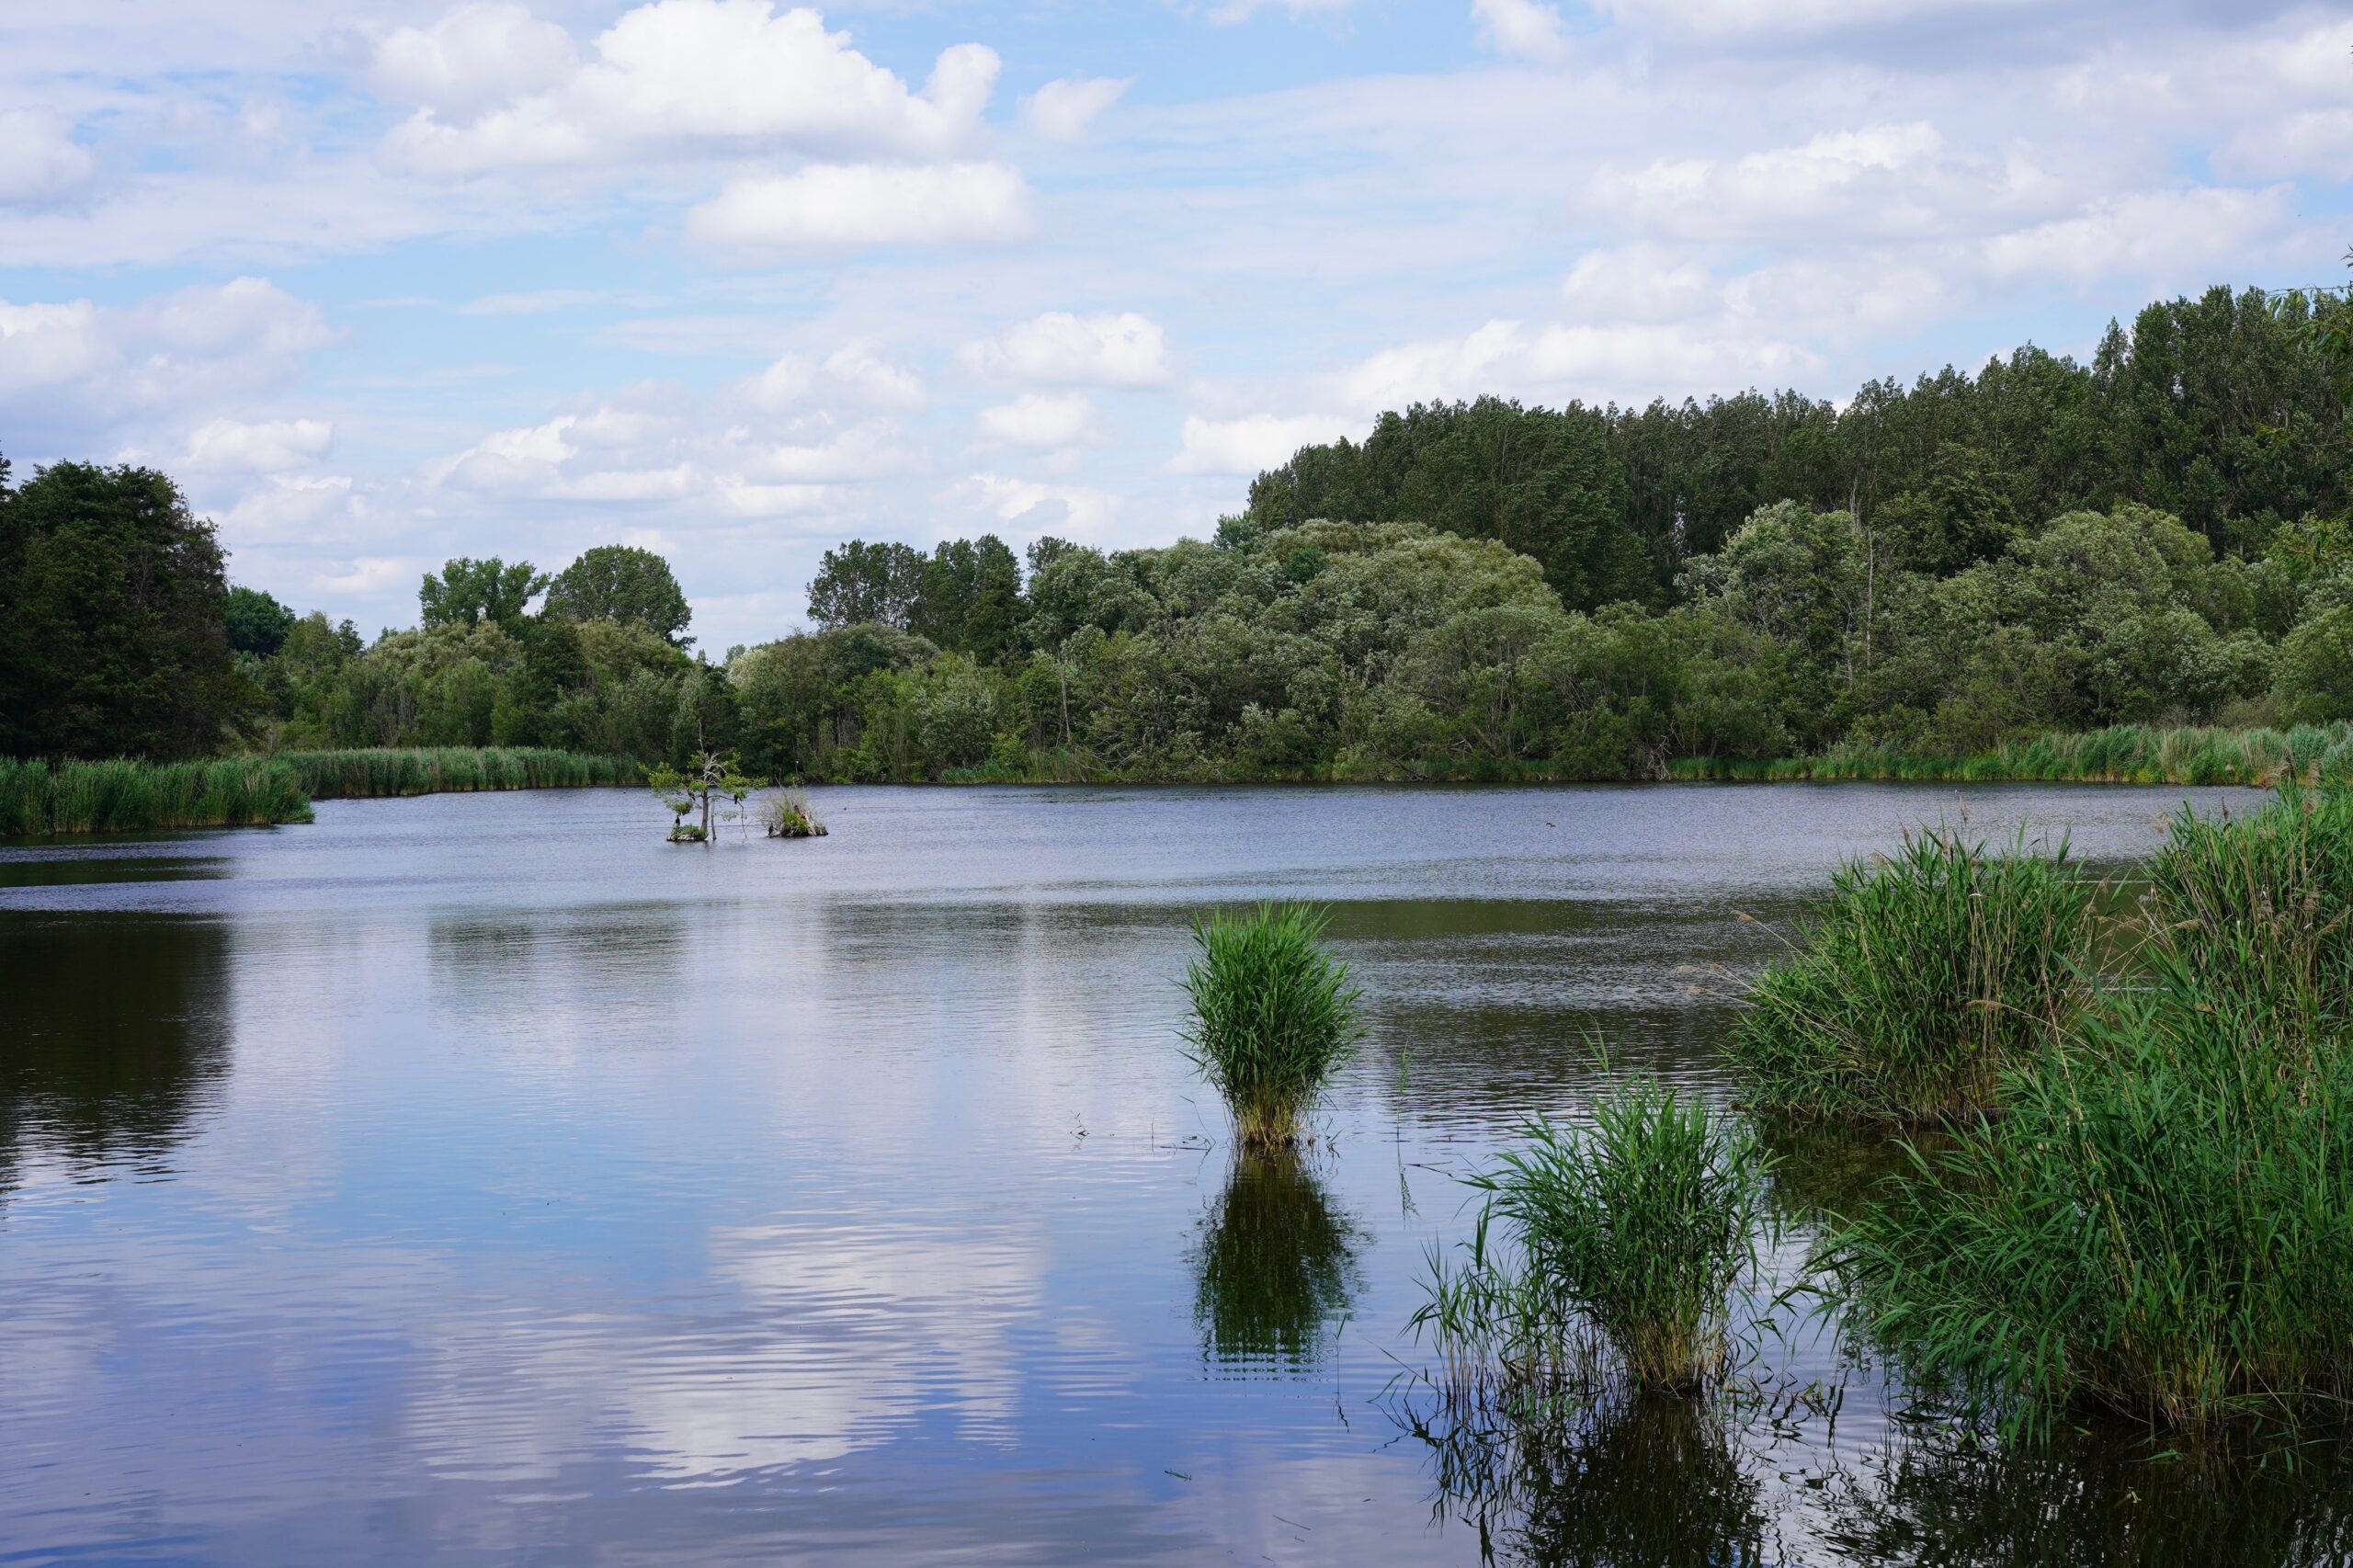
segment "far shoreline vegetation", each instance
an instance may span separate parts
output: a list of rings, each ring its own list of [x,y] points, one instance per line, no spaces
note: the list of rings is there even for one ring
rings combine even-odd
[[[230,583],[213,530],[154,470],[57,462],[13,488],[0,459],[0,756],[73,760],[279,756],[311,796],[638,781],[710,750],[756,779],[835,783],[1548,782],[1686,779],[2270,783],[2353,777],[2353,521],[2346,411],[2353,388],[2353,307],[2341,295],[2216,290],[2150,305],[2084,364],[2028,346],[1981,369],[1869,383],[1843,406],[1786,392],[1624,408],[1529,408],[1494,397],[1384,415],[1366,439],[1308,447],[1258,478],[1210,540],[1112,552],[1047,537],[1018,556],[995,535],[915,548],[855,540],[826,554],[808,596],[812,629],[713,657],[687,634],[693,612],[665,561],[643,549],[600,546],[551,575],[526,562],[456,558],[420,585],[420,625],[376,636]],[[468,755],[572,758],[563,765],[436,761]]]

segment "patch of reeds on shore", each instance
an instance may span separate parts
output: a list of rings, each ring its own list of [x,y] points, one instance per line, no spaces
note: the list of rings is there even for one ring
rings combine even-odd
[[[296,771],[278,759],[245,756],[201,761],[156,763],[128,759],[51,762],[0,758],[0,837],[267,824],[311,821],[311,802]]]
[[[2340,722],[2279,729],[2121,724],[2082,733],[2055,733],[1965,755],[1923,755],[1884,745],[1840,744],[1811,756],[1760,760],[1697,757],[1674,760],[1669,772],[1677,778],[1741,781],[2105,782],[2145,784],[2270,786],[2289,782],[2353,781],[2353,723]]]
[[[644,779],[644,768],[632,759],[538,747],[369,748],[278,753],[273,759],[289,765],[313,799],[380,798],[443,793],[640,784]]]

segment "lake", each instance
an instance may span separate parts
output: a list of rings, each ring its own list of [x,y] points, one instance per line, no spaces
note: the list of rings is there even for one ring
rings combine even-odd
[[[1431,1249],[1465,1233],[1461,1173],[1484,1163],[1531,1114],[1574,1119],[1596,1075],[1596,1046],[1717,1095],[1732,994],[1836,863],[1935,823],[2056,837],[2110,870],[2154,848],[2171,806],[2254,801],[2253,792],[2110,787],[1689,786],[1541,789],[830,790],[815,793],[831,837],[669,846],[663,810],[640,791],[590,790],[322,803],[313,826],[0,846],[0,1562],[232,1563],[1262,1562],[2329,1562],[2347,1545],[2345,1465],[2147,1464],[2102,1433],[1974,1458],[1902,1420],[1904,1402],[1809,1322],[1767,1353],[1777,1386],[1840,1389],[1835,1411],[1770,1410],[1727,1423],[1643,1402],[1597,1410],[1567,1449],[1468,1467],[1414,1435],[1394,1380],[1423,1361],[1406,1329]],[[1369,999],[1371,1033],[1295,1161],[1238,1162],[1176,1040],[1192,912],[1261,897],[1322,901]]]

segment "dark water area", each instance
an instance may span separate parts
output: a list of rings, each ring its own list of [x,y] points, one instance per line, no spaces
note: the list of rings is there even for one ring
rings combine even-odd
[[[2277,1461],[2164,1460],[2118,1433],[1975,1453],[1905,1419],[1903,1401],[1811,1324],[1768,1349],[1768,1381],[1838,1391],[1835,1415],[1770,1405],[1736,1419],[1643,1399],[1605,1403],[1541,1449],[1433,1447],[1395,1398],[1428,1251],[1468,1230],[1460,1173],[1486,1162],[1530,1114],[1574,1119],[1597,1074],[1591,1041],[1714,1095],[1732,990],[1836,864],[1926,823],[2063,835],[2093,865],[2120,870],[2155,846],[2173,805],[2252,801],[2251,792],[2060,787],[1689,786],[1536,790],[823,790],[827,839],[669,846],[660,807],[633,790],[324,802],[310,826],[0,848],[0,1561],[212,1563],[602,1562],[2324,1562],[2347,1561],[2353,1484],[2327,1448]],[[1190,912],[1263,896],[1323,900],[1369,997],[1371,1035],[1297,1157],[1239,1161],[1176,1041]],[[1791,1148],[1791,1210],[1868,1172],[1871,1150]]]

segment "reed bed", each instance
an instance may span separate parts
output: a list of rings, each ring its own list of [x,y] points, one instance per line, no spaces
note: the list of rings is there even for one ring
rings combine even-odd
[[[640,784],[644,779],[644,768],[633,759],[535,747],[378,748],[279,753],[274,759],[290,765],[313,799],[402,797],[438,793]]]
[[[2319,783],[2353,780],[2353,723],[2336,722],[2289,728],[2163,727],[2129,723],[2085,733],[2054,733],[1980,753],[1948,756],[1916,754],[1891,746],[1842,744],[1811,756],[1756,761],[1723,758],[1681,758],[1669,765],[1672,775],[1680,778],[1748,781],[2098,782],[2191,785]]]
[[[2340,1413],[2353,1388],[2353,1056],[2341,1035],[2313,1051],[2275,997],[2211,983],[2165,953],[2151,987],[2110,993],[2080,1016],[2058,1048],[2023,1061],[2006,1077],[2002,1118],[1964,1130],[1942,1155],[1922,1156],[1830,1232],[1822,1267],[1860,1311],[1865,1331],[1928,1384],[2012,1430],[2046,1431],[2058,1410],[2094,1405],[2163,1427],[2198,1433],[2255,1415],[2295,1420],[2313,1409]]]
[[[1915,1122],[1973,1113],[1993,1104],[2003,1072],[2040,1049],[2075,1007],[2091,940],[2094,884],[2078,874],[2063,846],[2052,856],[2029,853],[2022,839],[2005,854],[1947,831],[1908,835],[1900,852],[1878,863],[1852,862],[1835,873],[1830,896],[1807,921],[1790,954],[1757,976],[1729,1042],[1729,1059],[1753,1105],[1777,1114]]]
[[[156,763],[130,759],[50,763],[0,758],[0,837],[267,824],[311,821],[311,803],[296,771],[275,758],[238,757],[206,761]]]
[[[1349,983],[1347,968],[1323,948],[1329,914],[1316,906],[1264,904],[1241,913],[1219,911],[1196,920],[1192,933],[1199,952],[1184,981],[1194,1014],[1183,1035],[1195,1065],[1226,1099],[1244,1146],[1267,1150],[1297,1142],[1302,1119],[1337,1065],[1349,1055],[1364,1033],[1357,1021],[1361,992]]]
[[[1588,1398],[1605,1386],[1612,1363],[1636,1386],[1655,1392],[1691,1392],[1721,1378],[1733,1358],[1729,1327],[1735,1292],[1759,1277],[1760,1242],[1774,1231],[1767,1195],[1772,1160],[1746,1125],[1643,1074],[1620,1081],[1596,1102],[1590,1127],[1567,1131],[1540,1120],[1527,1127],[1523,1144],[1467,1182],[1486,1197],[1456,1266],[1435,1256],[1427,1299],[1411,1322],[1440,1355],[1449,1401],[1524,1409]]]

